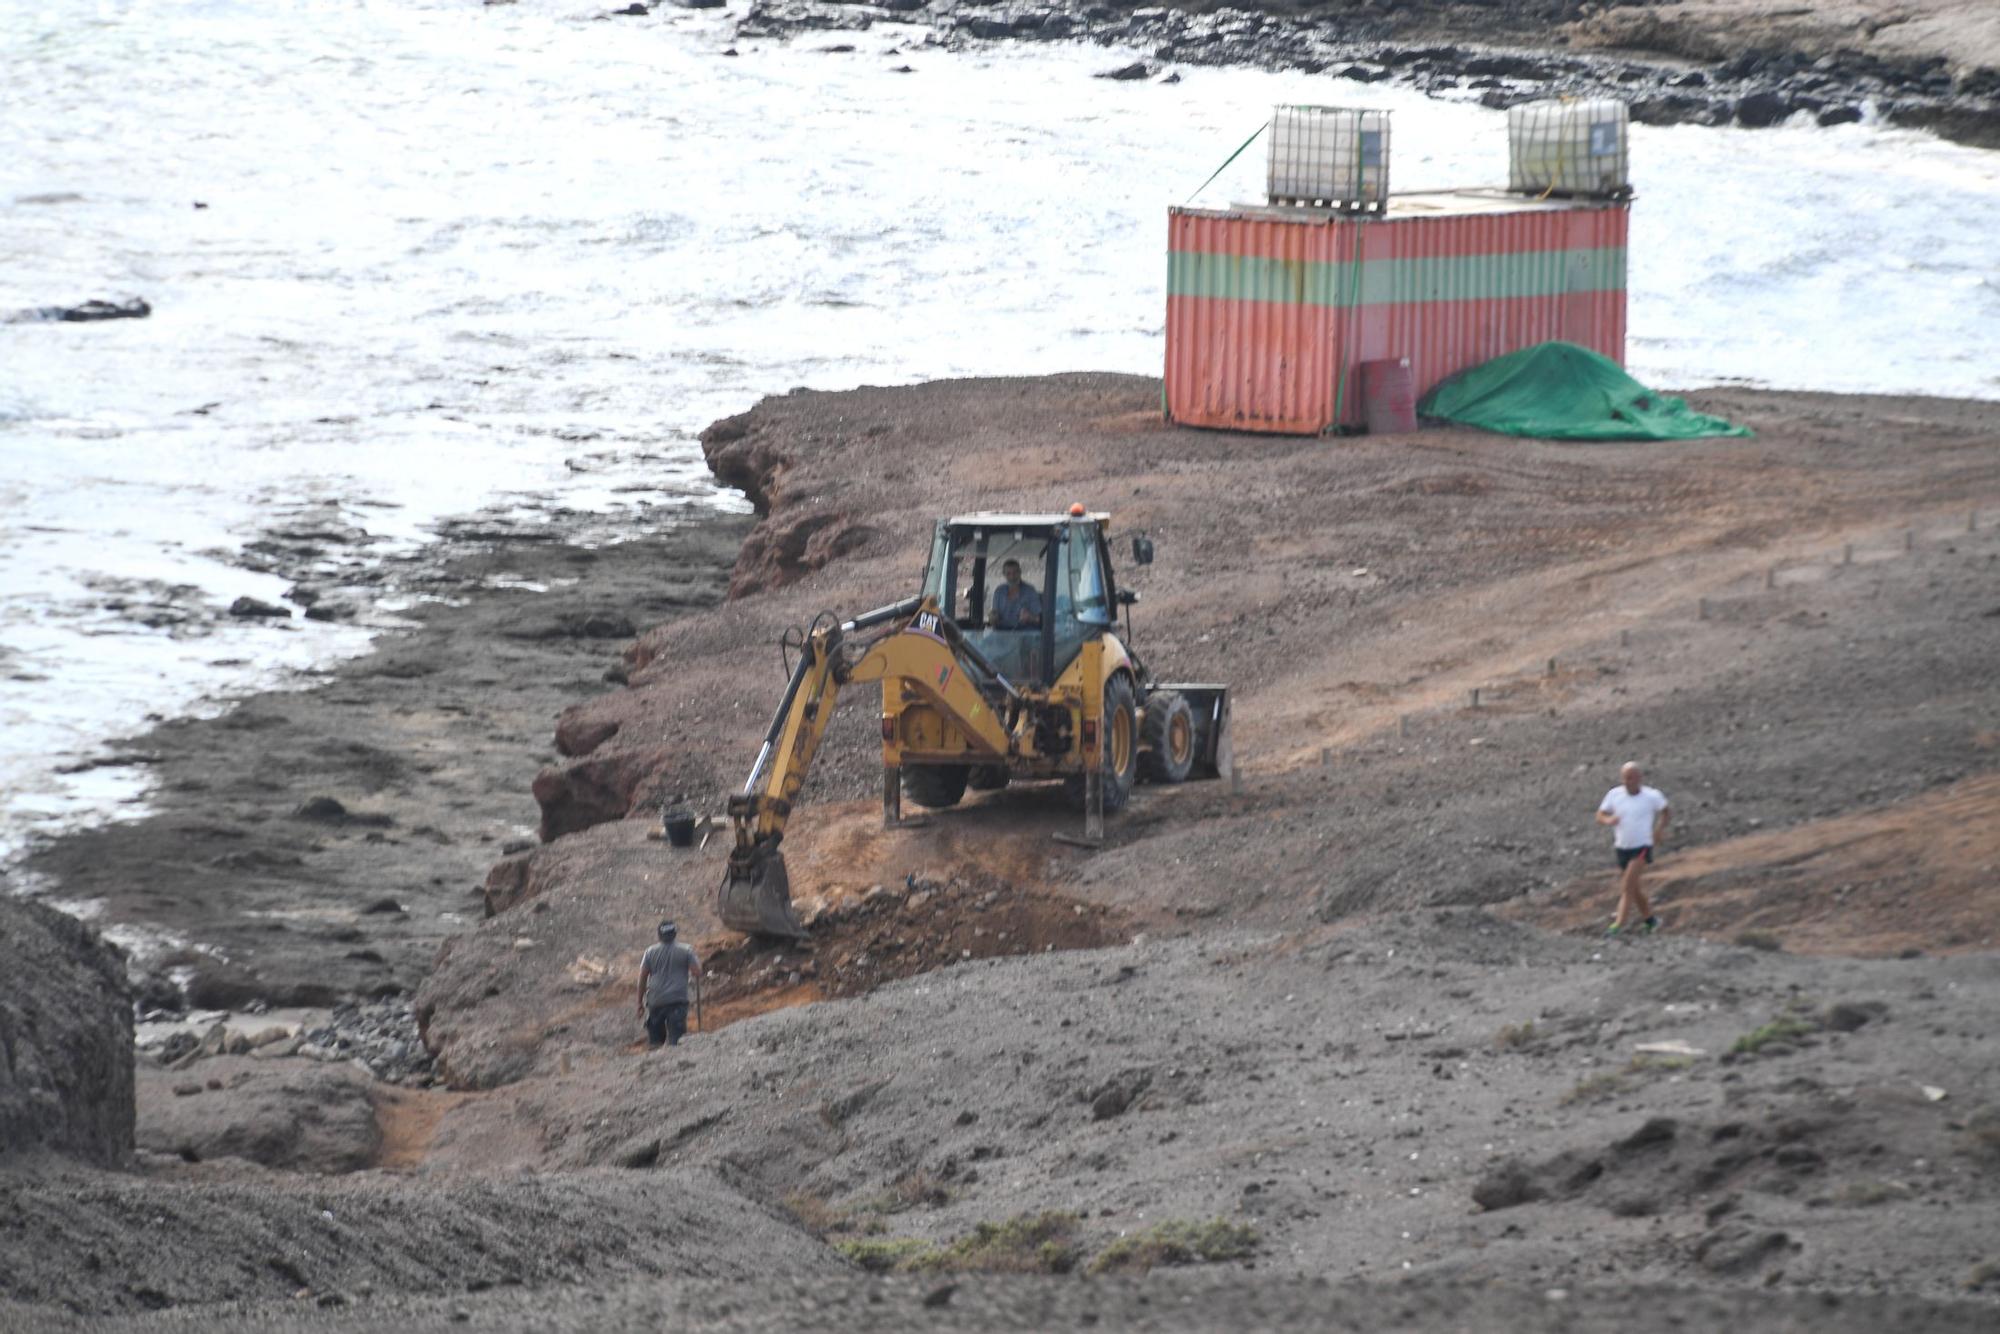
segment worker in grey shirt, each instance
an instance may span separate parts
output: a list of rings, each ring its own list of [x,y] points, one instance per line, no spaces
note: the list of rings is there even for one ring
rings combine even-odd
[[[1023,582],[1020,561],[1009,557],[1002,565],[1003,582],[995,588],[992,598],[992,627],[998,629],[1017,630],[1039,627],[1041,611],[1040,595],[1033,586]]]
[[[658,928],[658,943],[644,951],[641,962],[638,1009],[645,1023],[650,1047],[655,1049],[664,1044],[676,1046],[687,1030],[690,979],[700,979],[701,969],[698,957],[690,947],[676,943],[677,927],[672,921],[662,921]]]

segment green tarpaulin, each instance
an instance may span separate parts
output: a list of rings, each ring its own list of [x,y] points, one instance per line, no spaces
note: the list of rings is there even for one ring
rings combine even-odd
[[[1614,362],[1593,351],[1567,342],[1547,342],[1480,364],[1440,383],[1418,404],[1419,413],[1509,435],[1559,439],[1598,440],[1667,440],[1752,435],[1747,428],[1690,410],[1682,399],[1655,394],[1636,381]]]

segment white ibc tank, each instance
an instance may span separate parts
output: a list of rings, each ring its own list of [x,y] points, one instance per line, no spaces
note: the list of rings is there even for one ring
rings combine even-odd
[[[1521,193],[1614,196],[1629,192],[1628,104],[1614,99],[1540,101],[1513,107],[1508,110],[1510,153],[1510,188]]]
[[[1275,109],[1268,163],[1268,197],[1272,203],[1382,208],[1388,197],[1390,131],[1387,111],[1310,106],[1280,106]]]

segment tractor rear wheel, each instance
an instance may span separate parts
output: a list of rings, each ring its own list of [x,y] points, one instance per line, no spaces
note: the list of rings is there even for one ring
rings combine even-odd
[[[1191,773],[1196,753],[1196,725],[1191,706],[1183,696],[1173,691],[1156,691],[1148,699],[1140,732],[1142,748],[1139,759],[1141,776],[1153,783],[1177,784],[1185,781]]]
[[[904,764],[902,768],[903,793],[915,804],[930,809],[945,809],[955,806],[962,798],[967,786],[969,765],[916,765]]]
[[[1134,693],[1129,679],[1120,674],[1105,685],[1102,724],[1102,798],[1104,812],[1116,812],[1126,805],[1137,777],[1139,744]],[[1075,774],[1064,779],[1067,800],[1077,809],[1083,809],[1087,796],[1084,774]]]
[[[991,791],[1004,789],[1008,786],[1010,779],[1009,771],[1004,764],[970,766],[967,786],[976,791]]]

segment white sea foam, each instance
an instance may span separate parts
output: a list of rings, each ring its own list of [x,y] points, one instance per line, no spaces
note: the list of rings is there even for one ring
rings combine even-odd
[[[286,581],[237,568],[230,555],[289,512],[329,513],[368,532],[376,556],[424,542],[437,518],[499,504],[529,516],[557,507],[604,513],[606,538],[646,511],[735,502],[710,487],[692,437],[704,423],[773,391],[971,374],[1097,369],[1158,373],[1162,351],[1165,215],[1280,101],[1359,103],[1393,110],[1398,189],[1503,180],[1505,128],[1499,113],[1321,77],[1189,68],[1178,86],[1090,79],[1133,54],[1076,46],[925,50],[914,27],[735,45],[727,12],[602,19],[607,3],[231,0],[82,5],[0,1],[0,310],[136,293],[156,308],[145,322],[0,327],[0,857],[34,829],[141,807],[142,770],[53,771],[107,738],[367,645],[367,631],[305,622],[232,624],[198,639],[136,625],[123,587],[182,587],[181,602],[281,597]],[[2000,158],[1913,133],[1856,125],[1762,131],[1636,128],[1630,353],[1635,372],[1665,386],[1725,379],[1790,387],[2000,396],[2000,301],[1991,231],[2000,211]],[[1206,191],[1201,203],[1255,197],[1264,169],[1253,149]]]

